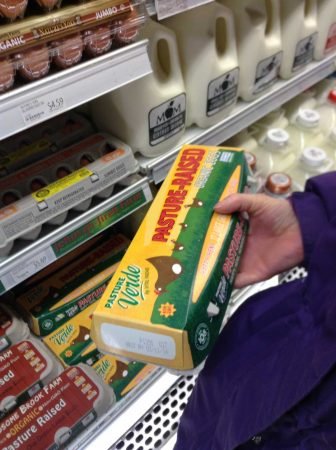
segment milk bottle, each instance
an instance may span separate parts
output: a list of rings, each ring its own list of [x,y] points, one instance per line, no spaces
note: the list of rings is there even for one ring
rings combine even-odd
[[[186,125],[196,124],[200,127],[208,127],[221,120],[229,114],[236,102],[238,94],[239,68],[236,47],[233,15],[230,10],[219,4],[214,2],[171,17],[162,22],[176,33],[180,53],[181,65],[185,83],[188,101]]]
[[[335,164],[336,162],[336,127],[332,128],[328,135],[326,135],[322,145],[321,145],[327,154],[328,158],[332,160]]]
[[[300,109],[315,109],[317,102],[315,96],[314,98],[315,93],[314,89],[310,89],[303,92],[298,95],[283,105],[283,109],[287,118],[290,123],[294,123]]]
[[[313,176],[332,170],[334,166],[334,162],[328,157],[326,152],[323,148],[311,146],[306,146],[301,152],[300,157],[297,162],[288,172],[291,177],[293,181],[293,188],[296,190],[303,190],[307,179]]]
[[[329,135],[331,131],[336,125],[336,89],[330,91],[327,98],[326,97],[325,102],[320,104],[316,109],[319,113],[321,118],[320,123],[321,121],[321,130],[325,135]]]
[[[246,129],[241,131],[241,132],[227,140],[224,145],[242,148],[247,151],[253,153],[257,150],[258,146],[258,142],[256,140],[252,135],[248,129]]]
[[[153,70],[153,73],[105,95],[92,102],[91,109],[93,118],[98,127],[109,132],[130,145],[134,152],[140,152],[146,156],[157,156],[172,148],[183,133],[185,128],[186,102],[185,88],[181,71],[176,38],[173,32],[164,26],[149,19],[147,23],[140,33],[140,38],[149,39],[148,50]]]
[[[321,131],[320,124],[320,116],[319,112],[312,109],[302,108],[298,112],[293,122],[286,130],[290,136],[291,143],[298,156],[302,150],[306,147],[315,146],[319,146],[323,141],[324,137]]]
[[[336,50],[336,4],[335,0],[317,0],[317,13],[318,35],[314,54],[314,58],[318,60],[322,59],[323,57]]]
[[[279,0],[220,0],[220,2],[230,8],[234,15],[240,71],[240,79],[239,94],[242,99],[248,101],[254,99],[272,85],[278,76],[282,56],[281,49],[281,41]]]
[[[261,175],[266,178],[271,172],[284,172],[295,163],[297,157],[296,152],[290,141],[290,137],[286,130],[279,128],[270,128],[260,142],[257,150],[255,153],[258,163],[258,169]]]
[[[274,198],[285,198],[289,197],[292,191],[292,180],[290,176],[286,173],[282,172],[275,172],[270,174],[267,178],[263,187],[263,192],[268,195]]]
[[[312,61],[317,37],[317,7],[316,0],[280,0],[279,3],[281,11],[281,24],[282,40],[283,56],[280,71],[280,76],[286,79],[290,78],[298,71],[304,68],[308,63]]]

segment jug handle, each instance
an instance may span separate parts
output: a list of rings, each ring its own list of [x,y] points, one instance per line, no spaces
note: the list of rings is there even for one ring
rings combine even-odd
[[[277,0],[264,0],[265,4],[266,15],[265,34],[266,38],[271,35],[275,33],[280,33],[279,22],[278,18],[280,17],[280,2]]]
[[[178,48],[176,38],[173,34],[167,33],[168,34],[158,36],[157,34],[152,38],[150,59],[152,64],[153,71],[158,78],[159,82],[164,83],[168,82],[174,79],[175,71],[177,77],[180,76],[180,70],[181,64],[179,59]],[[167,47],[169,60],[169,71],[167,72],[163,67],[160,61],[159,54],[160,49],[159,48],[160,42],[165,43]],[[175,47],[176,51],[173,51]]]
[[[214,19],[213,28],[215,31],[214,37],[215,41],[217,54],[219,59],[226,58],[230,48],[234,49],[234,53],[236,54],[236,38],[235,31],[234,18],[233,14],[230,9],[225,6],[221,5],[221,10],[217,10],[216,14],[214,15]],[[225,24],[225,34],[218,34],[217,25],[218,27],[218,20],[224,20]],[[222,38],[222,41],[218,41]]]
[[[309,21],[311,19],[316,19],[317,15],[317,4],[316,0],[304,0],[304,19],[305,21]]]

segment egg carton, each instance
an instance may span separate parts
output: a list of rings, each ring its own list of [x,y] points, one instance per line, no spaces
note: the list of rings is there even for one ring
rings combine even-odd
[[[8,254],[15,239],[34,240],[38,238],[44,223],[61,226],[64,222],[70,209],[81,212],[88,210],[94,196],[104,199],[110,197],[117,182],[138,170],[138,164],[133,155],[131,148],[117,139],[104,133],[99,133],[90,136],[78,143],[52,155],[13,174],[0,179],[0,192],[2,193],[0,201],[0,257]]]
[[[47,75],[53,68],[66,69],[79,63],[86,57],[90,58],[99,56],[113,49],[133,42],[137,36],[140,26],[144,21],[144,14],[129,1],[123,3],[109,0],[99,0],[82,6],[80,15],[77,7],[66,8],[63,13],[61,11],[47,16],[42,20],[38,17],[27,19],[24,26],[19,23],[1,27],[0,38],[0,94],[15,86],[19,80],[32,81],[39,79]]]
[[[0,144],[0,178],[8,175],[30,164],[79,141],[90,135],[94,132],[93,127],[89,121],[80,115],[72,112],[51,120],[37,127],[35,126],[33,131],[27,130],[18,137],[5,139]]]

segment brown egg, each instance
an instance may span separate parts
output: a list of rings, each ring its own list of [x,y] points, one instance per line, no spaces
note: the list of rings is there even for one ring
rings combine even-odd
[[[14,57],[19,64],[18,71],[22,77],[28,80],[33,80],[41,78],[49,72],[50,68],[50,64],[49,49],[45,44],[29,49],[21,53],[17,53]]]
[[[58,168],[56,172],[57,179],[60,179],[65,177],[71,173],[71,171],[65,167],[62,166]]]
[[[25,11],[28,3],[28,0],[0,0],[0,15],[12,21],[19,17],[23,17]]]
[[[52,47],[56,49],[57,53],[53,58],[53,60],[58,67],[63,68],[67,68],[72,66],[78,63],[82,59],[83,47],[83,42],[81,34],[77,33],[57,41],[53,41]]]
[[[30,184],[30,188],[31,192],[35,192],[41,189],[46,186],[46,183],[42,180],[38,178],[35,179],[34,178]]]
[[[0,59],[0,93],[4,92],[10,88],[11,88],[14,83],[15,75],[15,70],[13,67],[12,61],[8,58],[3,58],[5,59]]]
[[[107,52],[111,48],[113,39],[112,35],[111,26],[109,23],[104,25],[100,26],[84,32],[85,51],[89,56],[94,57],[102,54]]]
[[[86,154],[84,155],[80,158],[80,167],[84,167],[92,163],[93,162],[93,158],[89,155]]]
[[[114,37],[116,44],[121,45],[132,43],[138,35],[139,27],[139,16],[135,8],[133,6],[131,11],[127,18],[113,22],[114,33]]]
[[[7,206],[19,200],[19,197],[16,193],[9,191],[10,192],[6,192],[2,197],[2,204],[5,206]]]

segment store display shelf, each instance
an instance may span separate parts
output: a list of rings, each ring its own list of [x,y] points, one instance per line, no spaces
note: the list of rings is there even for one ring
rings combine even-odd
[[[0,140],[87,102],[97,97],[151,73],[151,67],[147,51],[147,39],[82,63],[69,69],[55,73],[45,78],[10,91],[0,96]]]
[[[158,19],[163,18],[162,15],[166,17],[187,11],[187,10],[215,1],[213,0],[152,0],[146,0],[146,6],[148,14],[151,16],[158,14]]]
[[[325,78],[336,70],[336,66],[335,62],[336,58],[334,54],[321,61],[309,64],[305,70],[289,80],[280,80],[274,85],[272,89],[259,98],[254,101],[249,103],[240,101],[229,116],[217,124],[207,129],[201,129],[195,126],[189,128],[181,139],[177,146],[168,152],[156,158],[139,157],[141,172],[146,175],[156,183],[163,181],[176,157],[177,154],[182,145],[186,143],[193,144],[218,145],[223,142],[291,99],[309,87]]]
[[[4,293],[58,259],[135,211],[153,199],[147,178],[143,178],[132,185],[123,189],[108,199],[100,202],[96,201],[89,210],[81,214],[70,211],[68,219],[63,225],[58,227],[44,226],[42,235],[38,240],[28,245],[26,240],[15,243],[13,254],[0,260],[0,294]]]

